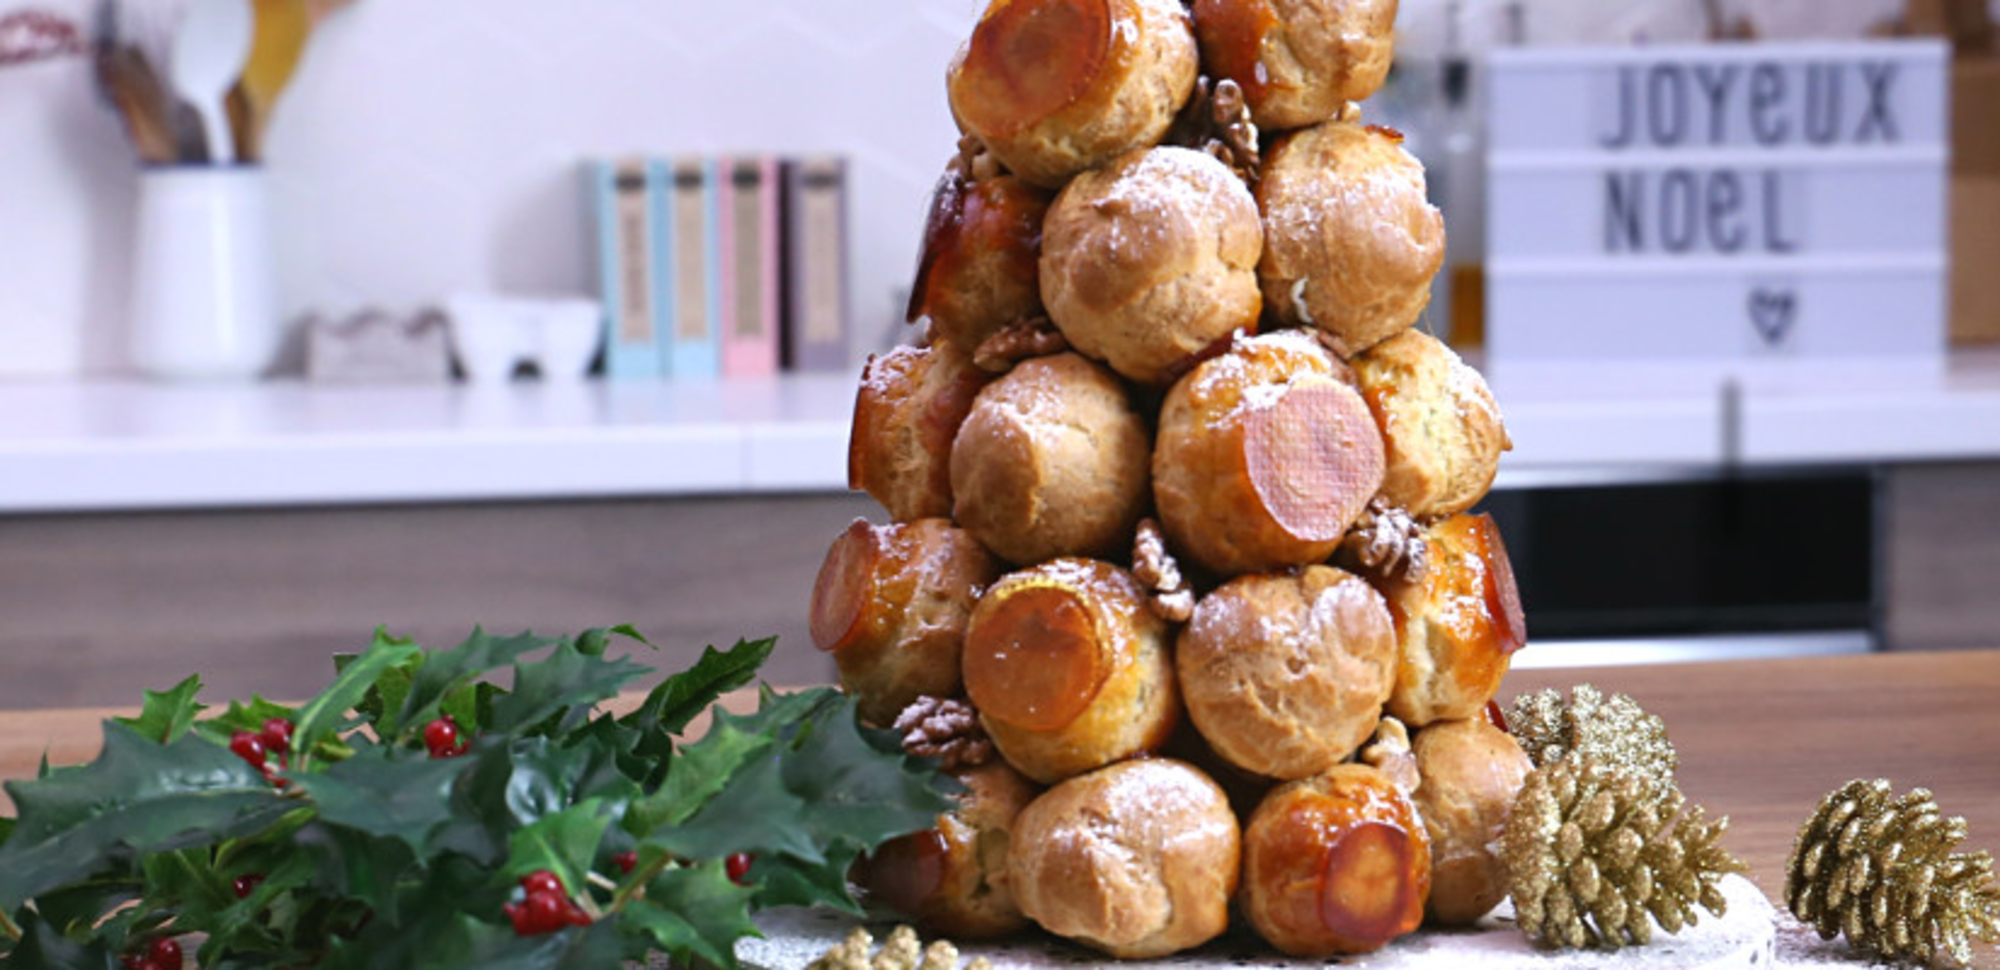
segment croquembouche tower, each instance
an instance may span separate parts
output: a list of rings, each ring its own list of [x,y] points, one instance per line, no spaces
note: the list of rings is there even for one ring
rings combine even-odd
[[[923,339],[871,360],[858,390],[851,441],[850,482],[882,503],[888,522],[857,521],[832,544],[813,593],[810,630],[869,720],[901,730],[910,749],[937,756],[967,786],[959,809],[878,854],[857,874],[865,886],[931,931],[970,939],[1011,933],[1029,923],[1121,959],[1169,955],[1222,934],[1234,913],[1280,952],[1311,957],[1374,950],[1424,923],[1467,924],[1504,898],[1504,878],[1490,848],[1530,761],[1486,713],[1525,631],[1505,552],[1491,519],[1467,513],[1489,489],[1508,439],[1485,380],[1420,325],[1445,246],[1443,223],[1399,134],[1364,117],[1392,59],[1392,0],[994,0],[946,71],[948,99],[963,136],[934,194],[909,312]]]

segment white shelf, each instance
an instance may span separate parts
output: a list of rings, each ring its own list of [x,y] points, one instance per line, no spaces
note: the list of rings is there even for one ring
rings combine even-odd
[[[848,374],[749,382],[515,384],[506,386],[330,387],[281,382],[247,385],[169,386],[134,382],[0,386],[0,513],[658,496],[845,487],[845,441],[854,383]]]
[[[0,385],[0,514],[265,506],[562,499],[843,490],[854,376],[830,374],[744,382],[518,384],[505,386],[327,387],[288,382],[196,386],[114,383]],[[1604,477],[1627,480],[1716,470],[1728,464],[1859,463],[2000,457],[2000,352],[1958,353],[1946,374],[1865,381],[1765,381],[1746,386],[1732,419],[1720,387],[1689,379],[1591,371],[1563,379],[1495,383],[1516,448],[1502,461],[1502,487]]]

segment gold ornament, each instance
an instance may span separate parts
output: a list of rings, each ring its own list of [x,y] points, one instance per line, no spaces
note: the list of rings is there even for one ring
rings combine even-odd
[[[1697,905],[1721,916],[1727,905],[1717,883],[1724,874],[1745,868],[1719,844],[1729,824],[1726,817],[1710,825],[1701,806],[1688,806],[1677,787],[1657,785],[1584,758],[1566,757],[1531,771],[1515,801],[1501,841],[1501,853],[1520,928],[1544,946],[1614,948],[1650,943],[1654,920],[1669,934],[1698,922]]]
[[[1972,941],[2000,942],[2000,887],[1996,887],[1990,854],[1953,852],[1968,830],[1963,817],[1943,818],[1930,791],[1919,787],[1898,798],[1887,780],[1855,780],[1827,795],[1801,829],[1788,864],[1785,888],[1786,905],[1798,918],[1813,925],[1824,940],[1844,933],[1851,943],[1898,961],[1934,962],[1941,948],[1960,964],[1970,963]]]
[[[1642,709],[1632,698],[1622,694],[1604,695],[1590,684],[1575,685],[1567,702],[1559,691],[1549,689],[1517,698],[1505,715],[1509,730],[1538,767],[1562,760],[1572,752],[1579,752],[1598,763],[1664,788],[1673,786],[1678,756],[1669,740],[1664,721]]]
[[[936,940],[927,946],[922,946],[916,932],[908,925],[899,925],[891,933],[878,953],[871,954],[875,940],[863,927],[855,927],[844,940],[807,966],[804,970],[959,970],[959,954],[955,946],[944,940]],[[964,970],[990,970],[990,963],[982,956],[968,963]]]

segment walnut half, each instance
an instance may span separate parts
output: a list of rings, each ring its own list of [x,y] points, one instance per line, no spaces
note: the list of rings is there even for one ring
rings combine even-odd
[[[979,766],[991,760],[993,753],[992,744],[979,722],[976,710],[966,701],[925,695],[910,704],[895,718],[894,729],[902,734],[904,750],[914,755],[939,758],[941,770],[952,771]]]

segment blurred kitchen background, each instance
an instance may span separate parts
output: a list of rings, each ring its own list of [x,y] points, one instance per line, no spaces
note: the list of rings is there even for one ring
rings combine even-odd
[[[778,633],[773,680],[799,682],[831,674],[805,637],[805,598],[825,547],[850,518],[878,511],[843,488],[854,371],[866,355],[910,336],[901,319],[930,189],[955,143],[942,74],[983,5],[972,0],[580,0],[371,0],[307,4],[309,37],[261,135],[274,346],[252,375],[150,377],[133,329],[141,164],[87,50],[122,31],[166,50],[189,0],[39,1],[0,0],[0,126],[0,707],[122,703],[200,669],[217,695],[303,693],[324,678],[329,652],[361,646],[375,623],[445,646],[474,624],[555,632],[631,621],[669,649]],[[1449,220],[1452,265],[1429,324],[1479,361],[1487,182],[1488,59],[1498,50],[1929,37],[1946,50],[1948,222],[1940,308],[1906,321],[1941,351],[1905,368],[1659,374],[1607,365],[1560,376],[1494,374],[1515,444],[1489,508],[1503,520],[1537,643],[1521,661],[1563,663],[1995,645],[2000,630],[2000,350],[2000,82],[1988,5],[1947,0],[1402,0],[1396,73],[1366,111],[1408,133]],[[590,166],[631,159],[834,159],[841,181],[839,359],[766,377],[615,379],[602,371],[512,381],[477,367],[438,327],[466,327],[485,299],[552,319],[566,300],[617,301],[601,264],[606,228]],[[555,351],[530,345],[515,355],[557,371]]]

